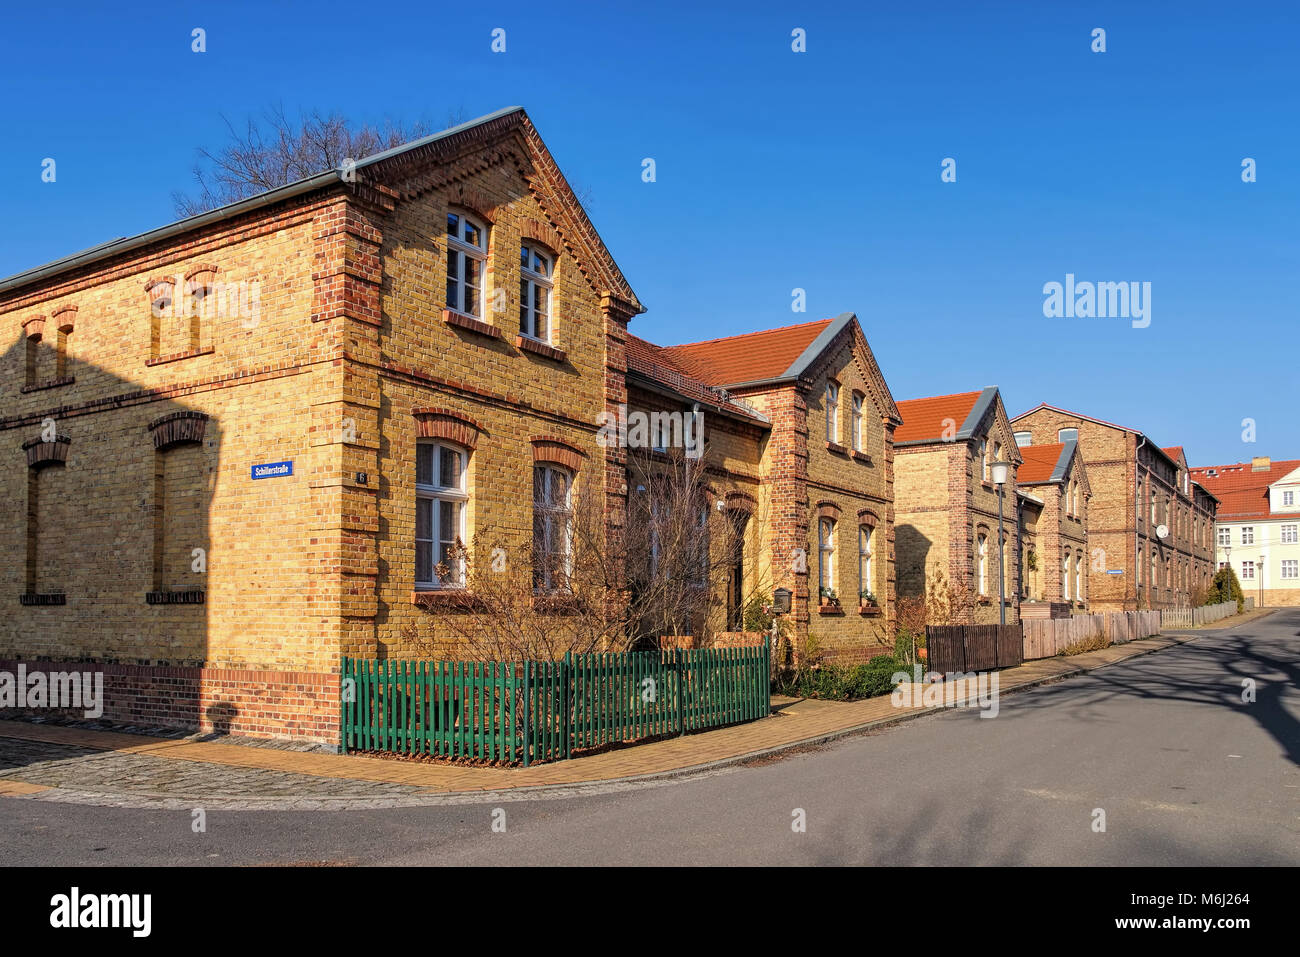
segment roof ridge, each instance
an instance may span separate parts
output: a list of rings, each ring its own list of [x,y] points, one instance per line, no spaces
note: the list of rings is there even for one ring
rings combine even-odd
[[[783,326],[762,329],[715,338],[675,344],[670,346],[661,346],[660,348],[668,349],[704,345],[766,333],[786,331],[817,324],[828,324],[834,321],[835,316],[830,318],[815,320]]]

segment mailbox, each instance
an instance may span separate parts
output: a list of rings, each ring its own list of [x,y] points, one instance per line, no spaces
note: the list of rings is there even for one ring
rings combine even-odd
[[[777,614],[788,614],[791,610],[791,603],[792,593],[790,589],[784,588],[776,588],[773,594],[773,612]]]

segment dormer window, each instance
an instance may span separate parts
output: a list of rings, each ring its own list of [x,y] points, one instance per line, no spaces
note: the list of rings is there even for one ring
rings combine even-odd
[[[447,309],[478,318],[483,318],[484,276],[487,253],[487,231],[483,224],[466,214],[458,212],[449,212],[447,218],[447,272],[446,289]]]
[[[549,341],[551,332],[551,299],[553,284],[553,260],[551,255],[538,246],[526,242],[521,244],[520,267],[520,334],[543,341]]]

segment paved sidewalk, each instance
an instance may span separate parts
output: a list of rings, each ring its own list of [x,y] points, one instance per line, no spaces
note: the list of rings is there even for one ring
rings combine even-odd
[[[760,758],[792,747],[809,746],[938,711],[940,706],[894,707],[890,695],[857,702],[774,699],[775,715],[768,719],[529,768],[480,768],[345,755],[252,748],[236,744],[179,740],[12,721],[0,721],[0,796],[113,804],[115,797],[144,801],[171,798],[178,804],[195,800],[275,806],[277,799],[331,807],[333,802],[420,803],[435,795],[548,792],[554,789],[637,781],[702,771]],[[999,672],[1000,694],[1048,682],[1195,639],[1212,629],[1169,633],[1068,658],[1042,659]],[[1229,619],[1231,628],[1267,613],[1263,610]]]

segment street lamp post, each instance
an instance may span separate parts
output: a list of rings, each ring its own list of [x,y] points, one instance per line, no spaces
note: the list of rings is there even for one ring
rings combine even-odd
[[[999,609],[1000,625],[1005,626],[1006,610],[1004,576],[1003,513],[1003,507],[1004,485],[1008,478],[1010,463],[1003,461],[997,461],[990,464],[991,477],[998,490],[998,548],[999,570]]]

